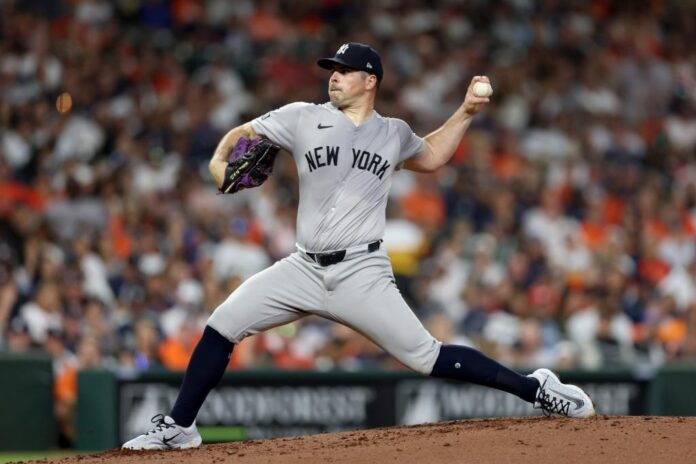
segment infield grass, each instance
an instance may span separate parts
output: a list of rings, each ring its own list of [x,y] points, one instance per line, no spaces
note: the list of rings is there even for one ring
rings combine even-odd
[[[41,462],[48,464],[51,459],[58,459],[66,457],[75,456],[79,454],[91,454],[94,452],[88,451],[82,451],[80,452],[68,450],[59,450],[57,451],[43,451],[21,452],[0,452],[0,464],[5,464],[17,462],[40,460],[41,459],[50,460]],[[247,434],[243,427],[199,427],[199,431],[206,443],[238,441],[247,439]]]
[[[73,451],[66,450],[64,451],[45,451],[23,452],[0,452],[0,464],[5,464],[13,462],[29,461],[43,459],[57,459],[65,457],[74,456],[80,454],[90,454],[87,452],[80,452],[80,453]]]

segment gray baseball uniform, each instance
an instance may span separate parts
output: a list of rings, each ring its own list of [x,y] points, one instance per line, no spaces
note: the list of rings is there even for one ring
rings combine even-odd
[[[386,206],[392,175],[398,165],[423,149],[424,140],[415,135],[403,120],[381,117],[375,111],[370,119],[358,126],[330,103],[323,104],[293,103],[259,117],[252,122],[253,129],[292,153],[299,173],[300,197],[297,220],[297,251],[246,281],[217,308],[210,318],[208,324],[235,344],[250,335],[314,314],[342,323],[365,335],[410,368],[429,375],[439,353],[441,343],[429,334],[404,301],[394,281],[390,260],[379,242],[384,232]],[[345,256],[338,263],[327,265],[318,254],[345,250]]]
[[[203,441],[195,426],[195,418],[207,395],[224,373],[233,346],[247,336],[314,314],[344,324],[363,334],[415,371],[438,378],[455,379],[500,389],[533,403],[545,413],[584,418],[595,414],[591,399],[578,387],[564,384],[548,369],[538,369],[529,376],[520,375],[471,348],[455,345],[444,345],[428,333],[404,301],[395,284],[389,257],[381,246],[391,177],[397,166],[424,149],[424,140],[416,136],[402,120],[382,117],[375,112],[358,127],[341,111],[329,103],[322,105],[295,103],[280,108],[252,121],[252,129],[291,152],[299,173],[300,195],[297,223],[297,251],[247,280],[214,311],[188,365],[179,394],[169,416],[159,414],[152,418],[155,428],[125,443],[122,448],[158,450],[196,448]],[[332,71],[329,94],[333,102],[372,104],[374,84],[380,82],[384,74],[379,54],[368,45],[350,41],[340,47],[332,58],[318,59],[317,66]],[[445,162],[451,155],[447,140],[456,135],[462,136],[473,116],[486,100],[473,97],[469,86],[463,109],[451,117],[459,124],[444,125],[432,138],[433,149],[429,158],[414,160],[413,168],[427,170]],[[233,180],[238,169],[227,175],[230,165],[223,167],[225,153],[236,139],[233,134],[249,133],[243,126],[227,134],[220,143],[211,161],[211,171],[220,187]],[[366,73],[363,86],[354,70]],[[471,82],[488,81],[485,77],[477,76]]]

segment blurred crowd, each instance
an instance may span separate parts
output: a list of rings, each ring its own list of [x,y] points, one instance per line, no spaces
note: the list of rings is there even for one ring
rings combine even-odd
[[[489,75],[495,91],[491,104],[476,119],[448,166],[434,174],[396,173],[391,194],[385,240],[401,292],[430,331],[443,341],[473,346],[516,367],[595,368],[627,363],[656,365],[675,360],[696,360],[696,46],[696,10],[692,2],[649,0],[534,1],[296,0],[266,1],[236,0],[7,0],[0,3],[0,346],[13,352],[46,351],[55,359],[56,393],[68,407],[75,397],[78,370],[103,366],[127,377],[156,367],[183,370],[210,312],[247,278],[294,250],[298,176],[290,156],[279,156],[272,178],[260,188],[230,196],[218,195],[206,166],[224,132],[289,101],[325,102],[328,74],[314,63],[348,40],[370,43],[382,54],[386,75],[378,94],[377,112],[405,119],[421,137],[438,127],[459,106],[472,75]],[[234,368],[332,369],[402,368],[373,344],[347,328],[316,318],[307,318],[243,341],[229,363]],[[70,111],[56,111],[56,97],[65,91],[73,97]]]

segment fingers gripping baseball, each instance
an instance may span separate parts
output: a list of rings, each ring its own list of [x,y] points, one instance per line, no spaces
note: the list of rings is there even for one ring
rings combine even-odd
[[[478,113],[486,103],[488,103],[493,92],[488,76],[474,76],[471,81],[468,88],[463,106],[466,112],[471,115]]]

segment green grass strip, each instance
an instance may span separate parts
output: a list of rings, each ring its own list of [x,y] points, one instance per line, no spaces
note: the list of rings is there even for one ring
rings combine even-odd
[[[80,454],[87,454],[84,452],[78,452],[66,450],[61,451],[45,451],[19,452],[0,452],[0,464],[6,464],[12,462],[27,461],[43,459],[56,459],[73,456]]]
[[[245,428],[242,426],[234,426],[222,427],[210,426],[208,427],[198,427],[198,430],[205,442],[222,442],[246,440],[247,436]]]

